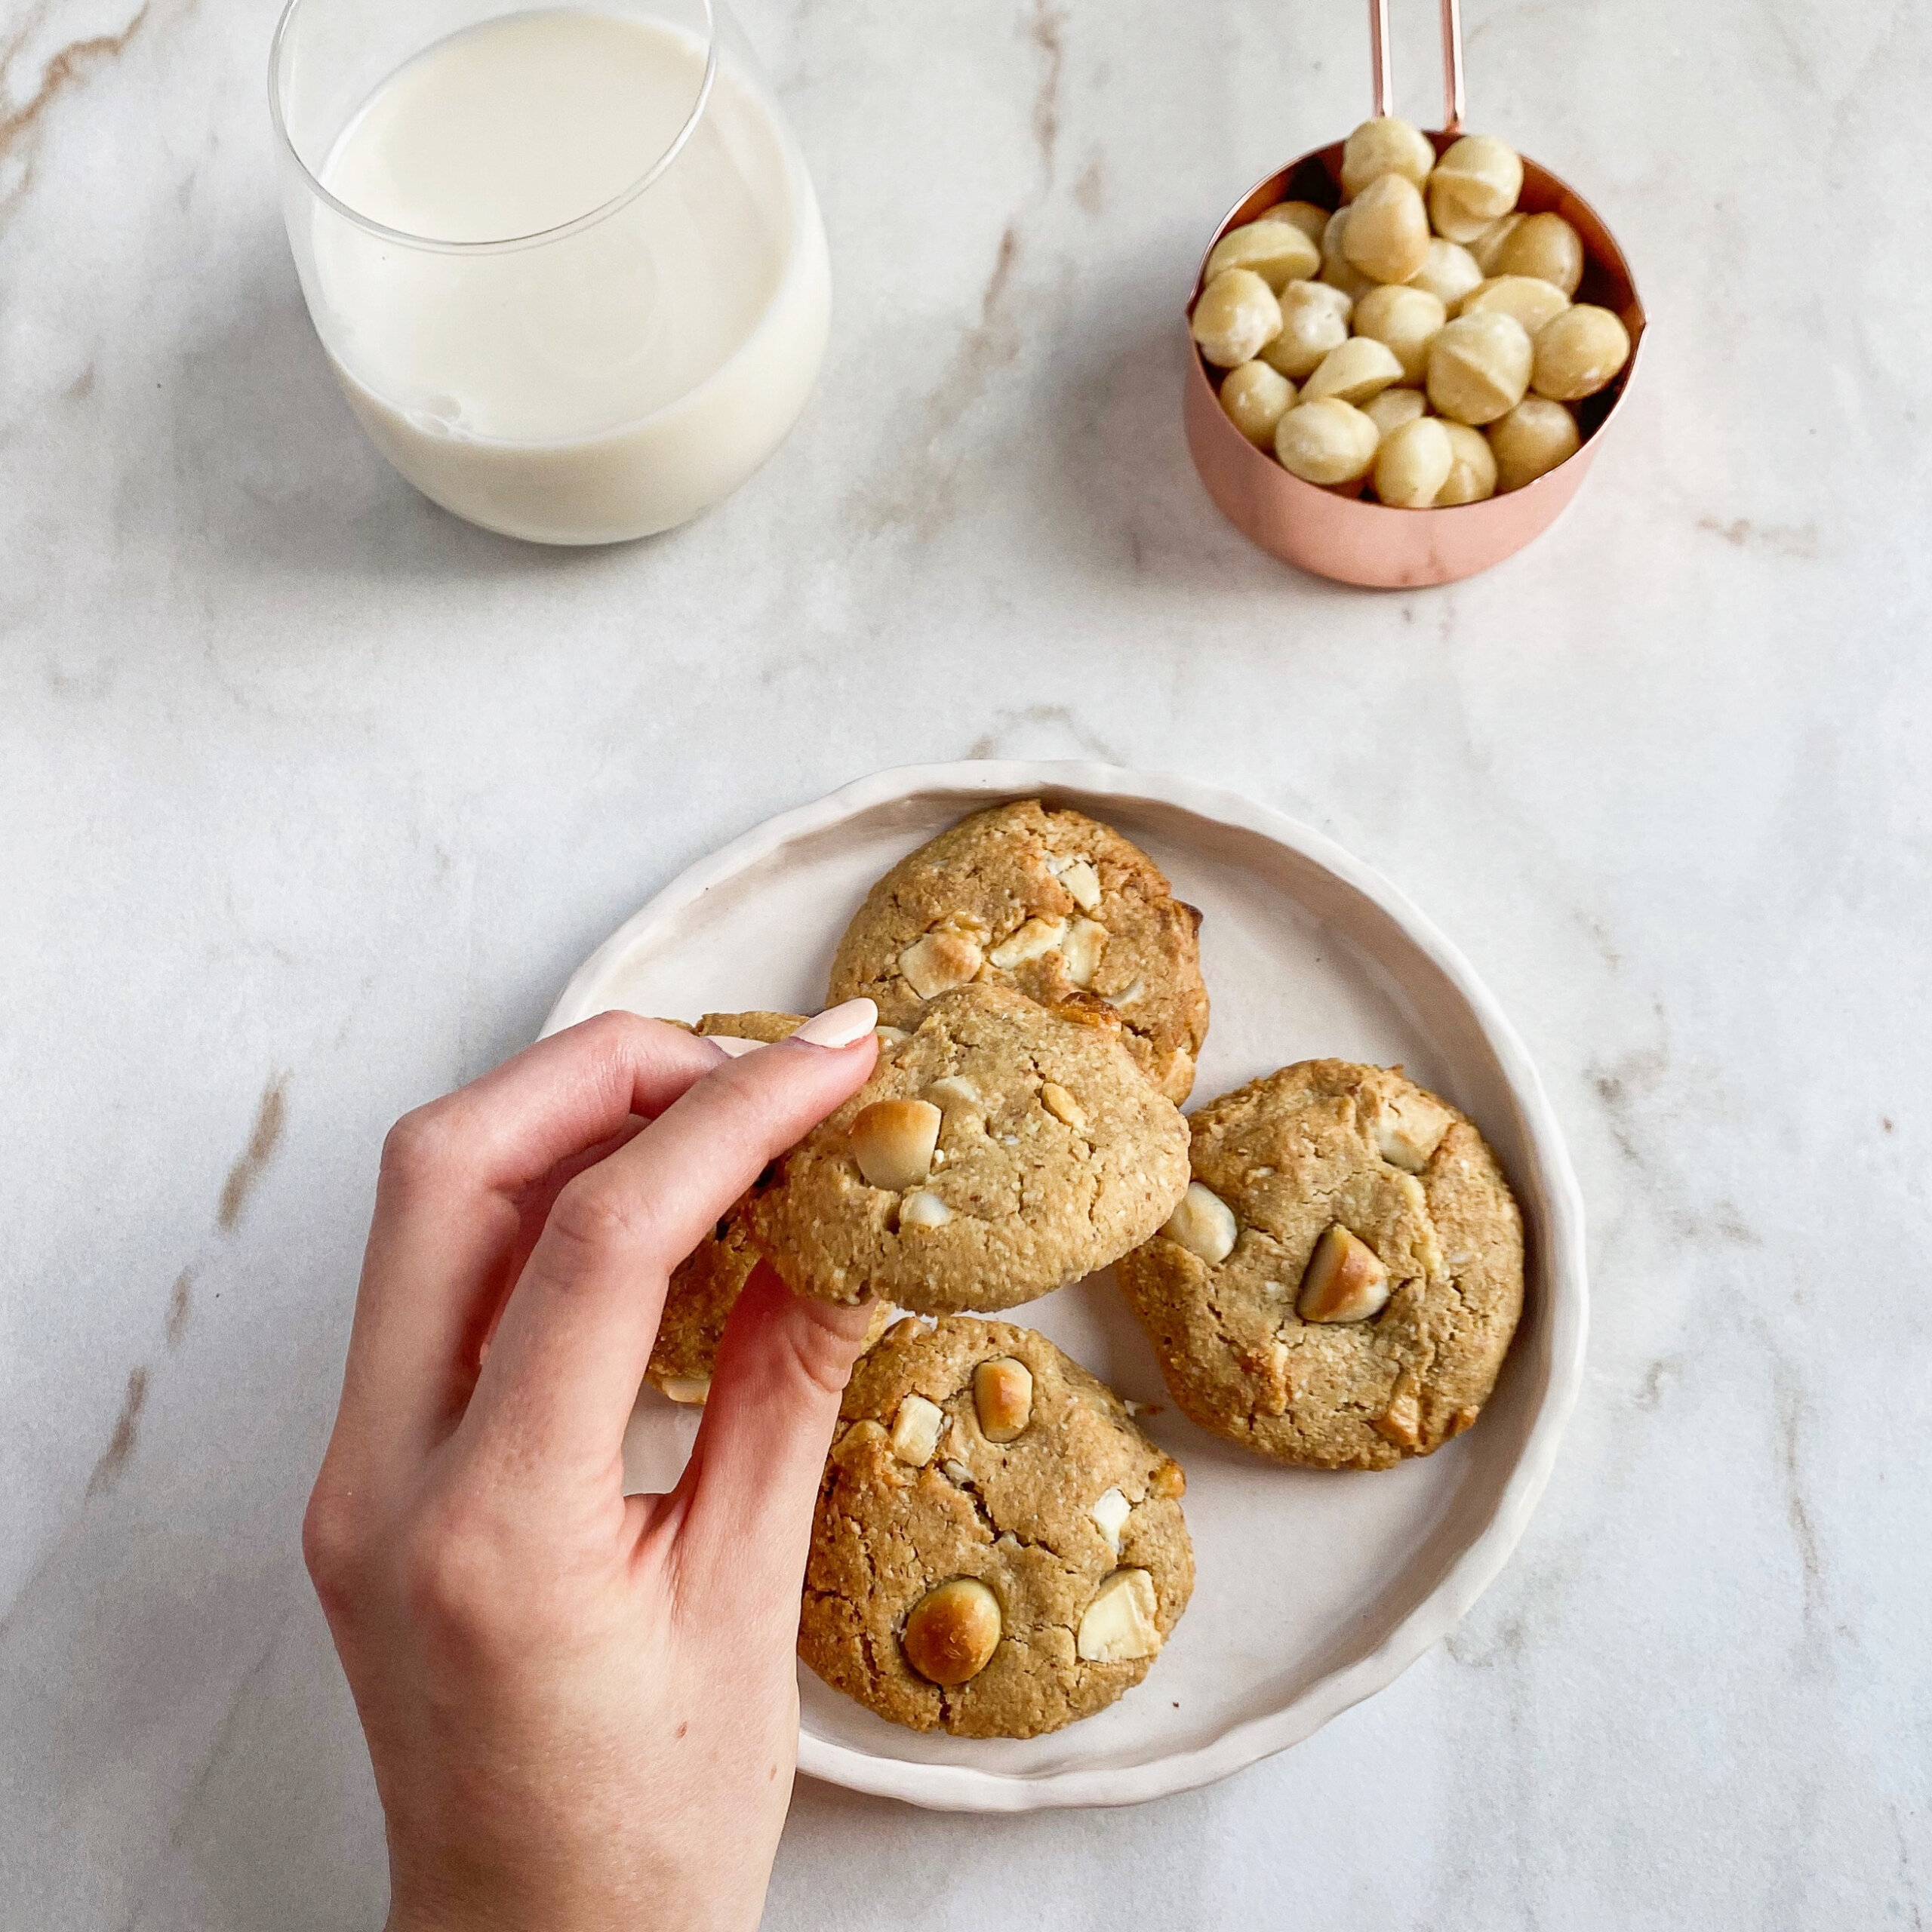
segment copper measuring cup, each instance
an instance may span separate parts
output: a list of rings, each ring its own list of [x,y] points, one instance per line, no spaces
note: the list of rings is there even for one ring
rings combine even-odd
[[[1640,352],[1647,318],[1626,259],[1600,216],[1564,182],[1525,155],[1518,210],[1558,214],[1575,229],[1583,245],[1586,269],[1575,299],[1610,309],[1622,318],[1632,346],[1624,368],[1604,390],[1577,406],[1582,445],[1567,460],[1522,489],[1473,503],[1420,510],[1398,509],[1337,494],[1295,476],[1241,434],[1223,413],[1207,366],[1189,335],[1183,411],[1190,454],[1208,493],[1229,519],[1263,549],[1307,571],[1336,580],[1373,587],[1411,587],[1444,583],[1474,575],[1512,555],[1553,522],[1577,492],[1629,386]],[[1212,236],[1201,265],[1224,234],[1284,199],[1303,199],[1331,209],[1340,205],[1343,143],[1339,141],[1312,152],[1258,183],[1232,208]],[[1464,98],[1459,0],[1440,0],[1444,66],[1444,127],[1427,133],[1440,155],[1462,134]],[[1386,0],[1369,0],[1375,115],[1392,112],[1393,87]],[[1203,276],[1198,272],[1186,313],[1200,294]]]

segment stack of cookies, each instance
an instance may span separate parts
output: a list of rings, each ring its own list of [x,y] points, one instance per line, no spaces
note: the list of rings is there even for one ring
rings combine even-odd
[[[1034,1737],[1103,1709],[1143,1678],[1186,1605],[1194,1580],[1180,1466],[1138,1429],[1128,1404],[1039,1334],[986,1318],[1110,1266],[1152,1341],[1177,1405],[1198,1426],[1275,1461],[1371,1469],[1429,1453],[1474,1422],[1493,1385],[1521,1306],[1523,1247],[1518,1211],[1494,1155],[1465,1116],[1393,1070],[1326,1060],[1287,1066],[1182,1116],[1209,1020],[1193,911],[1137,847],[1081,814],[1027,800],[976,814],[904,859],[875,885],[837,949],[827,998],[877,1002],[881,1053],[866,1086],[774,1165],[677,1273],[650,1369],[673,1400],[702,1401],[728,1311],[761,1257],[798,1293],[881,1310],[844,1398],[822,1484],[801,1620],[800,1654],[827,1681],[892,1721],[969,1737]],[[707,1014],[700,1032],[768,1041],[786,1036],[797,1015]]]

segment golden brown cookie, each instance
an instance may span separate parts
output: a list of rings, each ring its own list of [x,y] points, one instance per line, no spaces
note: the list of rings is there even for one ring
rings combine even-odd
[[[724,1323],[759,1257],[741,1219],[742,1199],[723,1217],[672,1277],[646,1377],[663,1394],[680,1403],[702,1404],[706,1398]],[[787,1038],[804,1022],[804,1016],[755,1011],[741,1013],[706,1014],[694,1029],[702,1036],[751,1039],[768,1044]],[[882,1303],[868,1340],[875,1340],[891,1313]]]
[[[907,1040],[884,1048],[866,1085],[776,1164],[770,1181],[752,1191],[747,1211],[752,1236],[791,1288],[829,1300],[851,1303],[871,1293],[921,1313],[1002,1309],[1043,1294],[1112,1262],[1160,1226],[1187,1188],[1187,1124],[1134,1065],[1112,1008],[1091,998],[1051,1010],[1006,987],[976,983],[928,1002]]]
[[[1209,1017],[1198,955],[1198,912],[1172,897],[1167,880],[1146,854],[1113,829],[1073,811],[1029,799],[975,814],[903,859],[875,884],[839,944],[830,976],[830,1000],[872,997],[884,1024],[909,1029],[931,997],[971,982],[1014,986],[1042,1004],[1057,1005],[1078,991],[1098,995],[1120,1014],[1129,1051],[1151,1079],[1177,1105],[1187,1098]]]
[[[968,1737],[1035,1737],[1102,1709],[1143,1679],[1186,1607],[1193,1585],[1192,1549],[1178,1501],[1186,1486],[1180,1466],[1143,1435],[1116,1395],[1038,1333],[1008,1324],[952,1315],[932,1327],[902,1319],[859,1364],[847,1389],[821,1484],[801,1610],[798,1654],[824,1681],[895,1723]]]
[[[1521,1217],[1494,1154],[1465,1115],[1393,1070],[1324,1060],[1293,1065],[1211,1102],[1191,1116],[1193,1184],[1169,1223],[1118,1266],[1117,1278],[1151,1338],[1177,1405],[1201,1426],[1274,1460],[1334,1467],[1382,1468],[1432,1451],[1472,1423],[1490,1395],[1521,1312],[1524,1267]]]

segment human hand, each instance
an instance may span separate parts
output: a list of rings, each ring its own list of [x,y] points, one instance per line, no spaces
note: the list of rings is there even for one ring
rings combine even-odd
[[[531,1048],[466,1088],[404,1117],[386,1143],[336,1426],[304,1520],[304,1551],[358,1705],[388,1824],[393,1932],[432,1927],[713,1932],[756,1925],[792,1784],[798,1726],[794,1646],[814,1502],[839,1399],[871,1312],[796,1299],[761,1267],[731,1315],[689,1467],[667,1496],[623,1496],[620,1447],[673,1268],[772,1158],[856,1091],[875,1059],[870,1001],[836,1008],[794,1040],[731,1058],[715,1042],[626,1014],[604,1014]]]

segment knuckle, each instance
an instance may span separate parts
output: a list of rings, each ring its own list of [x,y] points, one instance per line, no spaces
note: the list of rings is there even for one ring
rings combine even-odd
[[[571,1182],[560,1192],[548,1217],[544,1235],[553,1248],[552,1273],[565,1285],[618,1256],[638,1256],[655,1252],[657,1218],[638,1188],[607,1176],[601,1168],[593,1168]]]
[[[426,1509],[412,1525],[399,1552],[400,1586],[404,1601],[411,1620],[433,1638],[472,1645],[486,1641],[497,1626],[503,1598],[494,1528],[473,1506],[446,1500]]]
[[[349,1614],[360,1597],[365,1570],[365,1536],[361,1510],[352,1494],[335,1485],[326,1475],[318,1480],[305,1510],[302,1527],[302,1547],[306,1568],[327,1615],[334,1621]]]
[[[392,1125],[385,1139],[380,1161],[380,1180],[386,1186],[412,1189],[433,1185],[451,1174],[459,1164],[460,1136],[458,1124],[448,1100],[432,1102],[404,1115]]]

